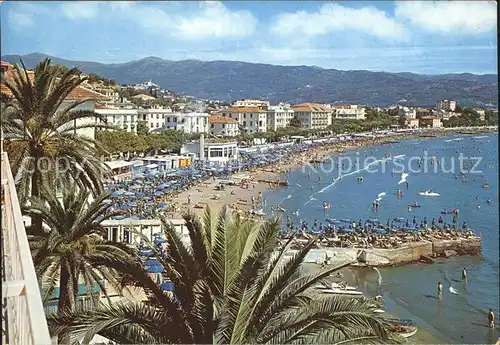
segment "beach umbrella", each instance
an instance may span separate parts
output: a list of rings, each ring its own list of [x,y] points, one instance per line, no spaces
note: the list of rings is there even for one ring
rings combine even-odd
[[[143,256],[147,257],[153,255],[153,251],[149,249],[141,249],[140,251],[140,255]]]
[[[173,282],[167,281],[169,282],[165,282],[160,285],[160,288],[164,291],[172,291],[173,293],[174,289],[174,285]]]
[[[168,204],[164,202],[160,202],[158,205],[158,208],[163,208],[167,206]]]
[[[155,265],[157,266],[151,266],[147,267],[147,271],[150,273],[161,273],[165,272],[164,268],[161,266]]]
[[[131,202],[127,204],[128,206],[133,207],[137,207],[137,203],[135,202]]]
[[[126,192],[123,190],[117,190],[111,193],[113,194],[110,195],[115,196],[121,196]]]
[[[111,204],[113,201],[110,199],[105,199],[104,201],[103,199],[103,203],[107,204]]]
[[[340,219],[340,222],[347,223],[351,223],[354,221],[351,219],[347,218],[344,218]]]
[[[150,201],[144,204],[147,206],[153,206],[154,204],[154,203]]]
[[[394,222],[404,222],[405,220],[405,218],[401,217],[396,217],[392,220],[394,220]]]
[[[155,244],[159,244],[166,243],[167,241],[166,239],[162,238],[158,238],[160,237],[156,238],[155,237],[154,242]]]
[[[379,223],[379,220],[375,218],[370,218],[367,220],[367,224],[368,223],[374,224]]]
[[[128,196],[135,196],[135,193],[130,191],[125,192],[123,195]]]
[[[163,193],[159,191],[158,191],[154,193],[154,197],[155,196],[159,197],[163,195]]]
[[[149,259],[144,262],[144,265],[149,266],[161,266],[160,262],[156,259]]]

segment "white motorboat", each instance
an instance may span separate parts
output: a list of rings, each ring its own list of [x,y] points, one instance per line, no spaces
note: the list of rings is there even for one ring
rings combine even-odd
[[[434,197],[438,197],[441,195],[438,193],[430,191],[432,190],[428,190],[424,192],[419,192],[419,195],[423,196]]]
[[[336,289],[322,289],[321,292],[327,294],[345,295],[352,296],[362,296],[363,294],[362,292],[355,290],[349,290],[334,288]]]
[[[381,309],[374,309],[373,312],[376,313],[385,313],[385,311]]]

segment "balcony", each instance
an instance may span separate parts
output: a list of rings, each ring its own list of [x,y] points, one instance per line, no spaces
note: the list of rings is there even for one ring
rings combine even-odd
[[[38,283],[25,230],[21,211],[7,154],[2,151],[1,158],[1,197],[2,217],[1,221],[2,229],[1,249],[2,257],[2,344],[19,345],[50,345],[51,341],[46,320]]]

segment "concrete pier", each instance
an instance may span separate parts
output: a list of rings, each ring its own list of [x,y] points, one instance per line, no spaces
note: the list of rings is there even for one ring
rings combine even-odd
[[[444,240],[422,241],[404,244],[397,248],[391,249],[372,248],[368,249],[352,248],[334,248],[314,249],[310,251],[304,262],[310,262],[321,263],[327,255],[332,261],[341,260],[348,260],[353,262],[353,266],[360,266],[383,267],[399,266],[416,262],[421,260],[430,262],[424,258],[448,257],[456,255],[475,255],[480,254],[482,247],[482,241],[480,237],[472,237],[453,240]]]

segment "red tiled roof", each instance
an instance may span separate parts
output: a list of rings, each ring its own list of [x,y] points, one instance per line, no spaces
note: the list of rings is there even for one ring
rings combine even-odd
[[[109,98],[99,93],[85,88],[81,86],[77,86],[66,98],[67,100],[74,101],[81,101],[87,99],[97,101],[109,101]],[[2,66],[6,66],[8,68],[4,75],[5,79],[10,80],[12,77],[11,65],[2,61]],[[1,86],[1,93],[9,97],[13,96],[9,88],[2,83]],[[32,82],[34,78],[34,71],[28,71],[28,77]]]
[[[221,110],[221,112],[228,113],[265,113],[265,111],[259,108],[255,107],[232,107],[230,108],[229,108]]]
[[[208,117],[208,122],[211,123],[231,123],[236,124],[239,122],[229,117],[218,116],[216,115],[211,115],[213,116]]]
[[[331,111],[324,104],[312,103],[304,103],[292,106],[292,109],[296,112],[324,112]]]

